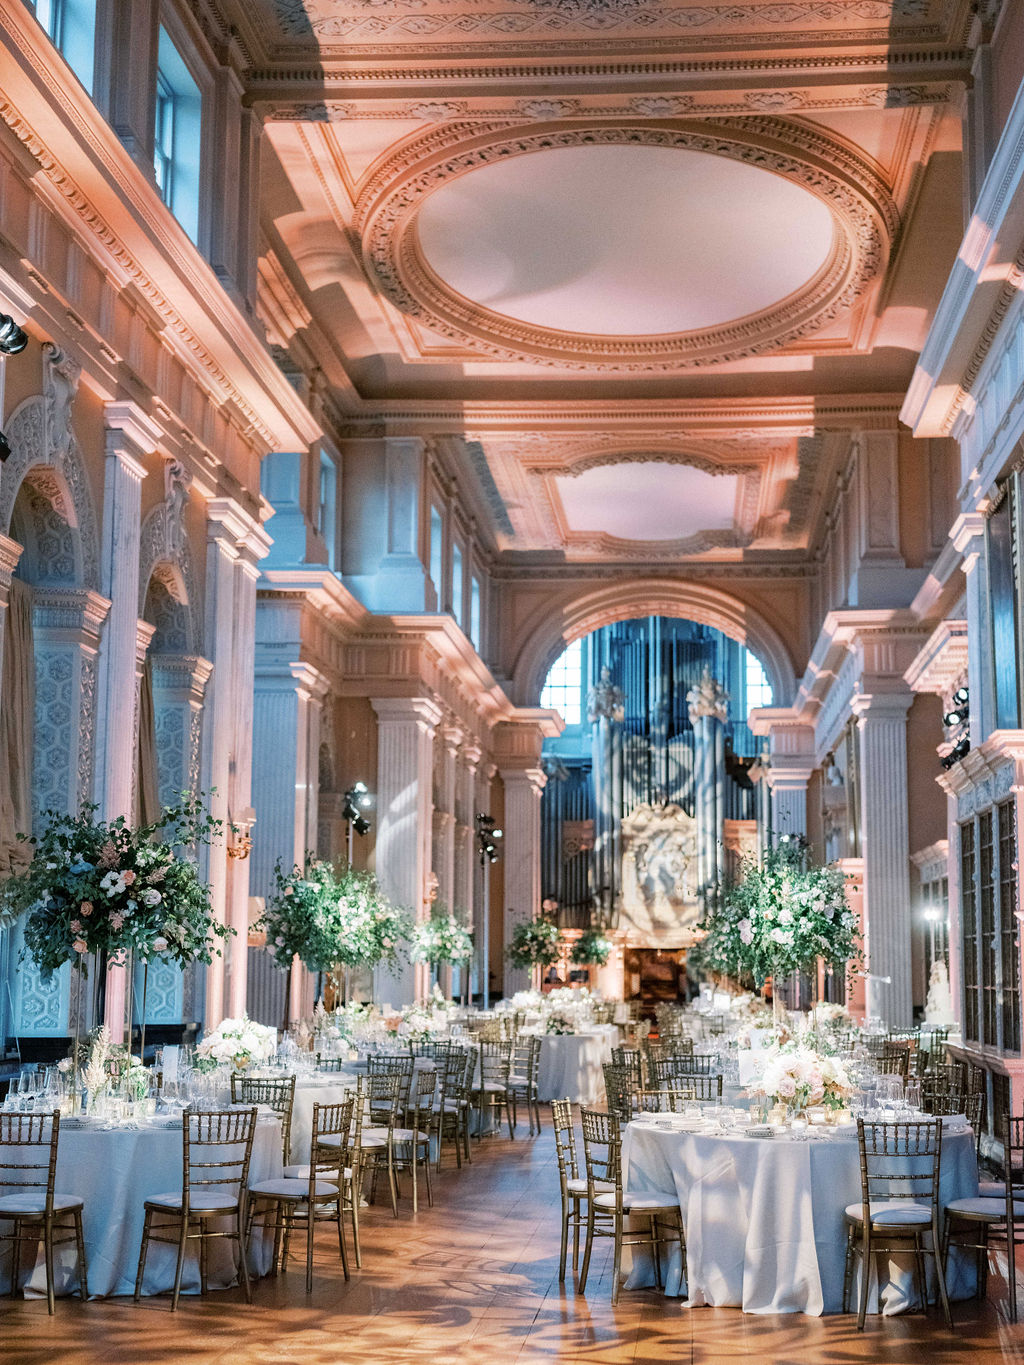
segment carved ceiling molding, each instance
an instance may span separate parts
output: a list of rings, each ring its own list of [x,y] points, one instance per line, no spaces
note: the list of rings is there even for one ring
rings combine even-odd
[[[789,345],[824,326],[850,307],[886,264],[899,217],[882,178],[847,146],[817,129],[775,119],[751,120],[723,128],[654,121],[616,125],[564,122],[533,128],[452,121],[406,140],[378,165],[358,194],[353,226],[361,241],[364,269],[389,301],[436,332],[494,359],[580,370],[643,372],[695,368],[740,359]],[[631,337],[577,334],[531,325],[491,311],[460,296],[435,275],[420,254],[415,225],[418,210],[429,194],[453,179],[513,156],[586,145],[637,145],[676,148],[724,157],[776,173],[825,201],[836,225],[834,245],[825,264],[807,284],[767,310],[717,327],[671,335]]]
[[[950,104],[961,87],[945,79],[933,82],[820,89],[786,86],[725,96],[719,90],[667,95],[638,95],[623,101],[619,94],[590,94],[572,99],[496,99],[490,94],[456,100],[384,100],[369,94],[363,98],[308,100],[257,97],[255,102],[266,122],[343,123],[362,120],[422,120],[434,123],[456,118],[549,120],[564,117],[593,116],[623,118],[677,118],[691,114],[720,117],[741,117],[755,111],[770,113],[815,113],[860,109],[897,109]]]
[[[854,37],[863,44],[964,42],[970,12],[963,0],[792,0],[773,4],[668,4],[654,0],[534,0],[530,4],[514,0],[496,7],[456,0],[264,0],[237,9],[241,25],[271,59],[301,59],[315,49],[321,60],[349,56],[352,41],[387,42],[406,36],[421,50],[431,38],[462,42],[484,34],[493,40],[547,39],[551,45],[569,38],[596,43],[610,35],[626,33],[649,48],[653,31],[668,33],[696,48],[747,37],[776,38],[781,28],[790,44],[839,46]]]

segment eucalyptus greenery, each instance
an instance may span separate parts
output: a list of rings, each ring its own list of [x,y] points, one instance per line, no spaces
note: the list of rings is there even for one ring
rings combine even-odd
[[[583,931],[579,939],[574,943],[570,955],[571,962],[581,965],[605,966],[612,952],[612,944],[600,928],[590,927]]]

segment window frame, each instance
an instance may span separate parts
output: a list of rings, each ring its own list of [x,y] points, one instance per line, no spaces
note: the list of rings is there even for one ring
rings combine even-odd
[[[1022,1034],[1019,930],[1017,919],[1017,874],[1016,801],[1011,797],[972,814],[959,822],[961,995],[963,1039],[995,1054],[1020,1055]]]
[[[211,222],[211,169],[214,165],[213,130],[214,81],[211,72],[195,51],[189,35],[180,18],[171,6],[162,4],[159,16],[156,65],[152,97],[155,120],[156,86],[161,71],[160,54],[160,36],[164,35],[198,94],[198,153],[195,186],[196,223],[194,235],[184,215],[180,216],[172,202],[159,195],[177,223],[205,258],[209,259]],[[175,89],[173,80],[168,80],[171,90]]]

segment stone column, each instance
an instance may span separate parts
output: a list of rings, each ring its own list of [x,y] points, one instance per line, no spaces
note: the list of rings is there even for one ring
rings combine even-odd
[[[211,813],[229,825],[233,817],[248,828],[251,757],[252,629],[248,598],[255,595],[254,559],[265,554],[270,541],[260,525],[232,498],[217,498],[208,502],[205,620],[204,634],[214,667],[203,727],[202,786],[210,796]],[[229,871],[230,832],[225,840],[206,849],[205,870],[210,887],[214,916],[222,923],[233,923],[243,931],[240,948],[230,943],[206,970],[205,1027],[214,1028],[224,1016],[227,955],[240,967],[246,942],[248,882],[248,865],[234,874]],[[231,770],[240,757],[244,772],[236,779]],[[236,657],[236,649],[245,648],[248,641],[248,659]],[[244,620],[235,620],[240,610]]]
[[[102,819],[133,818],[137,709],[138,586],[141,519],[141,483],[146,474],[143,458],[155,452],[161,431],[135,403],[109,403],[105,410],[106,437],[101,562],[101,590],[111,604],[104,627],[99,658],[97,694],[97,750],[96,794]],[[121,1041],[124,1034],[128,982],[126,964],[108,966],[105,996],[105,1021],[115,1041]]]
[[[327,679],[312,666],[298,661],[284,666],[261,655],[255,671],[254,731],[258,738],[252,764],[252,799],[259,818],[253,828],[252,891],[265,898],[273,888],[274,865],[279,858],[286,868],[303,863],[306,851],[313,851],[317,824],[318,760],[323,703],[328,690]],[[276,1016],[278,1004],[283,1006],[283,988],[279,970],[262,950],[253,949],[248,957],[252,991],[266,1006],[260,1014]],[[293,965],[287,1011],[289,1020],[298,1020],[312,1010],[311,977],[298,958]]]
[[[432,785],[434,736],[442,715],[439,707],[430,697],[370,699],[378,718],[378,743],[376,872],[379,883],[392,902],[409,910],[417,920],[424,918],[427,881],[430,871],[433,796]],[[382,968],[375,971],[374,998],[401,1006],[427,992],[427,970],[423,964],[401,964],[392,973]]]
[[[248,933],[250,884],[249,837],[254,817],[252,805],[252,775],[256,586],[259,575],[258,553],[250,542],[240,545],[234,568],[234,638],[232,646],[232,679],[234,691],[232,753],[229,794],[229,814],[237,830],[230,850],[233,855],[229,865],[228,922],[237,932],[229,941],[230,951],[227,976],[227,1007],[231,1017],[239,1017],[246,1012],[248,973]]]
[[[504,920],[503,949],[508,949],[516,924],[532,919],[541,907],[541,861],[540,856],[541,822],[540,803],[546,777],[539,766],[513,769],[503,768],[500,772],[505,792],[503,856],[504,860]],[[530,987],[529,971],[513,968],[505,961],[504,992],[506,996]]]
[[[489,891],[498,868],[488,862],[481,866],[476,837],[476,814],[491,814],[492,786],[498,767],[488,759],[484,759],[478,766],[475,776],[475,795],[472,808],[470,837],[469,841],[471,876],[475,888],[473,900],[474,963],[470,991],[471,995],[479,995],[483,1000],[484,988],[488,981],[490,929],[486,922],[491,902]]]
[[[854,696],[851,707],[857,719],[860,763],[862,848],[864,863],[865,950],[868,973],[867,1011],[883,1017],[891,1027],[909,1028],[912,1018],[912,994],[907,752],[906,719],[913,696],[908,692]],[[877,978],[891,978],[887,984]]]
[[[0,676],[2,676],[3,655],[6,632],[6,615],[9,599],[11,579],[22,553],[22,546],[5,536],[0,535]]]
[[[709,908],[717,903],[724,869],[724,725],[728,718],[728,693],[712,676],[706,665],[701,677],[687,695],[689,717],[695,732],[695,811],[697,823],[698,891],[703,904]]]

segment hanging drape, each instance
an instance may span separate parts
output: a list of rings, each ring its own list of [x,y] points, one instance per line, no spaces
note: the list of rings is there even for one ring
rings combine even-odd
[[[4,631],[3,665],[0,677],[0,867],[11,868],[25,865],[29,852],[15,840],[18,833],[30,834],[32,825],[32,775],[35,687],[35,667],[32,625],[33,594],[30,586],[15,577],[11,582]]]
[[[140,687],[136,793],[136,819],[139,824],[148,824],[157,819],[161,810],[160,805],[154,706],[151,663],[147,657],[143,669]]]

